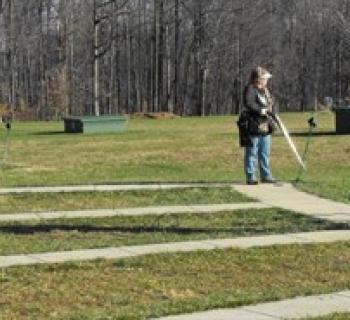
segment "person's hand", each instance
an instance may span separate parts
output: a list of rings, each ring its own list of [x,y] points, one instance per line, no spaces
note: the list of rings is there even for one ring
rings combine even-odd
[[[262,116],[266,116],[268,112],[268,109],[266,108],[263,109],[262,108],[260,113]]]
[[[267,113],[268,116],[275,117],[276,113],[273,111],[268,110]]]

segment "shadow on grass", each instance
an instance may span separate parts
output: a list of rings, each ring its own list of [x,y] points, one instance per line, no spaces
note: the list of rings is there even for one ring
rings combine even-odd
[[[78,135],[75,133],[67,133],[63,131],[36,131],[38,132],[34,132],[30,133],[30,135],[37,136],[46,136],[63,135]]]
[[[350,133],[338,133],[334,131],[317,131],[319,132],[314,132],[313,131],[312,136],[316,137],[331,136],[343,136],[350,135]],[[290,132],[290,135],[296,137],[307,137],[311,134],[307,131],[303,131],[305,132]],[[275,135],[278,136],[283,136],[282,132]]]
[[[285,227],[281,226],[276,228],[266,226],[248,225],[242,224],[237,227],[224,228],[196,227],[164,226],[152,226],[148,227],[142,226],[115,226],[111,227],[105,226],[81,225],[80,226],[68,225],[41,225],[29,226],[25,225],[5,226],[0,226],[0,233],[11,233],[17,235],[32,235],[36,233],[48,233],[60,231],[65,232],[96,233],[100,233],[104,232],[109,233],[126,233],[130,234],[153,233],[171,233],[182,234],[205,233],[226,233],[243,234],[247,233],[256,235],[271,232],[297,232],[323,230],[350,230],[350,224],[344,223],[331,223],[320,221],[312,225],[293,228],[293,226],[289,227]]]

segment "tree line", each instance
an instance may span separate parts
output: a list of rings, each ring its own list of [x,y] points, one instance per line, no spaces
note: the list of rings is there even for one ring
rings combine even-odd
[[[238,113],[242,107],[242,93],[251,69],[257,65],[262,65],[273,73],[272,90],[280,110],[301,111],[320,108],[325,97],[333,97],[336,104],[342,104],[349,94],[350,74],[350,0],[306,0],[97,0],[0,0],[0,103],[18,112],[27,112],[37,119],[49,119],[69,114],[80,115],[94,115],[145,112],[171,112],[181,115],[209,115]]]

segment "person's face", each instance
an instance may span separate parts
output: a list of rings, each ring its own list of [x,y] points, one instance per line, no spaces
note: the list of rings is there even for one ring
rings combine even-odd
[[[259,89],[264,89],[266,88],[268,83],[268,79],[266,78],[260,78],[262,79],[258,79],[257,84]]]

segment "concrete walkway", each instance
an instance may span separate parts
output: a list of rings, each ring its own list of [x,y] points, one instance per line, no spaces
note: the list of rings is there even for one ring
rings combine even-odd
[[[134,246],[127,246],[114,248],[96,249],[45,253],[39,254],[18,255],[10,256],[0,256],[0,268],[24,265],[49,264],[56,263],[61,263],[77,261],[86,261],[100,259],[119,259],[146,255],[163,253],[186,252],[201,250],[208,250],[234,248],[246,249],[254,247],[264,247],[276,245],[303,244],[330,243],[344,241],[350,241],[350,231],[328,231],[290,234],[261,236],[226,239],[180,242],[157,244]]]
[[[336,222],[345,222],[350,221],[350,205],[325,199],[297,190],[295,187],[288,183],[280,183],[275,185],[263,184],[255,186],[239,185],[234,185],[234,189],[243,194],[249,197],[254,198],[267,205],[278,207],[323,219],[327,219]]]
[[[86,192],[103,192],[124,191],[147,190],[170,190],[175,189],[198,188],[219,188],[230,187],[233,185],[230,183],[172,183],[167,184],[161,183],[153,183],[151,184],[132,184],[110,185],[87,185],[65,186],[49,186],[27,187],[5,188],[0,189],[0,195],[12,194],[33,193],[63,193]]]
[[[269,206],[265,204],[256,202],[250,203],[220,204],[209,205],[167,206],[156,207],[134,208],[112,209],[101,209],[77,211],[46,212],[34,213],[10,214],[0,214],[0,222],[13,222],[26,221],[41,220],[64,219],[91,218],[102,218],[120,216],[132,216],[155,215],[175,214],[196,213],[214,213],[228,211],[269,208]]]
[[[303,319],[309,317],[316,317],[329,315],[335,313],[341,313],[350,312],[350,291],[344,291],[344,292],[306,297],[301,297],[287,300],[261,304],[253,306],[249,306],[232,309],[226,309],[205,312],[188,315],[173,316],[161,318],[160,320],[245,320],[274,320],[278,319],[282,320],[291,319]]]
[[[98,185],[76,186],[40,187],[9,188],[5,189],[0,189],[0,194],[40,193],[85,192],[104,192],[121,191],[144,190],[166,190],[192,188],[194,187],[201,188],[209,187],[213,188],[232,187],[237,191],[245,195],[256,199],[268,206],[278,207],[323,219],[327,219],[336,222],[345,222],[350,221],[350,205],[334,201],[321,198],[298,190],[289,183],[279,183],[274,185],[262,184],[255,186],[249,186],[241,184],[219,183],[199,183],[177,184],[160,184],[144,184],[138,185],[134,184],[118,185]]]

